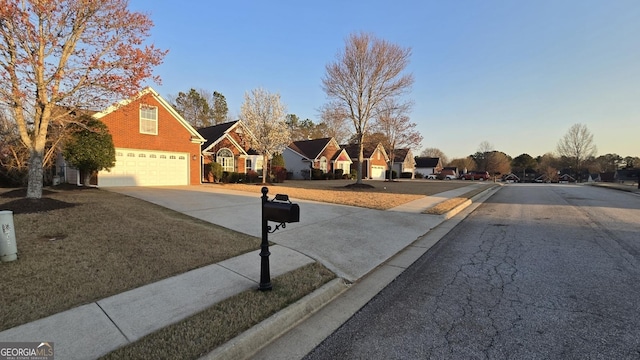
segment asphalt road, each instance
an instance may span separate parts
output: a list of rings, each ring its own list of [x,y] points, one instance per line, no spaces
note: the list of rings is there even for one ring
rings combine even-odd
[[[482,205],[341,327],[308,355],[306,359],[639,359],[640,352],[640,195],[587,186],[532,184],[514,184],[505,187]]]

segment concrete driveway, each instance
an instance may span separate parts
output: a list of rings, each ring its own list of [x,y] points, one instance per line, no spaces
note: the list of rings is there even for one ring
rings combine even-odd
[[[442,222],[442,217],[417,213],[416,201],[408,204],[406,208],[395,208],[391,211],[384,211],[295,199],[290,199],[300,205],[300,222],[287,224],[285,229],[280,229],[268,237],[270,241],[302,253],[320,262],[339,276],[349,281],[356,281]],[[181,186],[179,187],[128,187],[108,188],[108,190],[148,201],[211,223],[261,238],[261,203],[260,194],[247,193],[202,186]],[[437,202],[468,190],[464,188],[441,196],[425,197],[422,203]]]

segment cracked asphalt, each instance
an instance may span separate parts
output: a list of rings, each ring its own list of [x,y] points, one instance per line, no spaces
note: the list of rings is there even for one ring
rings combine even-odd
[[[306,359],[639,359],[640,352],[640,196],[606,189],[577,185],[513,184],[503,188],[481,206],[306,357]]]

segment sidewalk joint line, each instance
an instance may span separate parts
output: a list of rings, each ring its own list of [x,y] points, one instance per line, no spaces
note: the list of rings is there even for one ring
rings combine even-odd
[[[132,340],[127,337],[127,336],[114,321],[109,315],[101,306],[99,303],[99,302],[96,301],[95,303],[100,309],[103,313],[109,320],[118,330],[123,336],[127,341],[128,343],[132,343]]]

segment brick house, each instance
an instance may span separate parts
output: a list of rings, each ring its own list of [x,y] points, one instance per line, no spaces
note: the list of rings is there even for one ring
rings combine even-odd
[[[108,128],[112,136],[116,154],[116,162],[113,168],[99,172],[92,183],[100,187],[119,186],[145,186],[190,185],[201,184],[200,145],[205,141],[191,125],[183,118],[152,88],[147,87],[132,98],[125,100],[91,116],[102,121]],[[77,170],[66,166],[63,159],[59,160],[65,170],[64,175],[65,182],[81,184],[82,178]]]
[[[363,150],[363,155],[362,178],[366,179],[385,180],[385,173],[388,168],[389,158],[382,144],[378,143],[376,144],[365,144]],[[359,146],[356,144],[342,145],[342,148],[348,153],[350,158],[352,161],[351,169],[355,171],[358,165]]]
[[[283,157],[285,161],[285,166],[290,174],[292,179],[309,179],[311,175],[311,169],[319,169],[324,173],[335,173],[335,169],[342,169],[344,174],[350,173],[350,166],[352,162],[347,153],[342,149],[333,137],[319,139],[295,141],[288,145],[283,152]]]
[[[263,157],[258,152],[251,148],[251,133],[241,120],[238,120],[201,128],[197,130],[200,135],[207,140],[202,144],[203,166],[215,162],[221,164],[223,172],[233,172],[245,174],[249,171],[255,171],[259,174],[262,174],[263,164]],[[209,182],[212,180],[205,171],[202,172]]]

